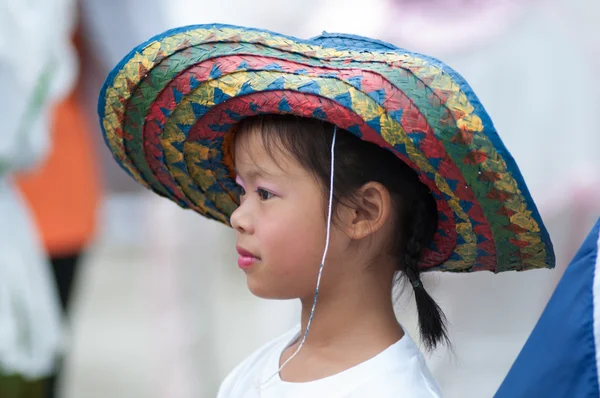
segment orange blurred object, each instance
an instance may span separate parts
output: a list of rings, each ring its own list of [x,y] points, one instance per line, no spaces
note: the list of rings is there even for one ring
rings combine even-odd
[[[76,100],[75,93],[70,96],[57,105],[53,117],[51,136],[52,145],[50,154],[44,163],[32,171],[17,177],[17,183],[29,204],[37,224],[43,242],[50,256],[55,257],[73,254],[81,251],[93,237],[95,230],[97,211],[100,198],[100,176],[89,130],[90,125],[85,118],[82,107]]]

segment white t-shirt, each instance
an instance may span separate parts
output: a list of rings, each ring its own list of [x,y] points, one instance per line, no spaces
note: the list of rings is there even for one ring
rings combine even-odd
[[[366,397],[389,398],[437,398],[442,396],[438,385],[426,365],[424,357],[411,338],[406,334],[398,341],[374,357],[349,369],[328,377],[310,382],[298,383],[284,382],[280,377],[278,372],[281,355],[286,348],[299,337],[299,326],[290,331],[270,342],[255,352],[234,369],[223,382],[217,398],[311,398],[316,397],[339,398],[361,398]]]

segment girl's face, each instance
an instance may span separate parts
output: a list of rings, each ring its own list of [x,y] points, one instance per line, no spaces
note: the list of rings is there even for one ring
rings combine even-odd
[[[235,165],[238,183],[245,191],[241,198],[241,203],[231,216],[231,222],[237,233],[237,250],[240,255],[238,264],[246,274],[248,286],[252,293],[260,297],[283,299],[309,297],[314,294],[318,271],[325,245],[326,233],[325,207],[326,202],[324,193],[313,176],[308,173],[297,161],[287,154],[276,149],[270,155],[265,149],[259,132],[247,131],[235,140]],[[327,264],[335,260],[341,237],[338,231],[332,226],[330,246],[327,258]]]

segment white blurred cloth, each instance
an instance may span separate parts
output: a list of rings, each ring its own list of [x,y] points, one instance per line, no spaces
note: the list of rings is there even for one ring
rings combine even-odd
[[[70,42],[75,3],[70,0],[0,0],[0,117],[2,124],[0,135],[0,372],[7,374],[17,373],[27,378],[39,378],[52,373],[56,356],[61,346],[61,325],[58,299],[46,256],[41,246],[25,202],[15,189],[10,178],[11,172],[34,167],[47,155],[50,145],[50,118],[53,104],[66,94],[72,88],[77,68]]]

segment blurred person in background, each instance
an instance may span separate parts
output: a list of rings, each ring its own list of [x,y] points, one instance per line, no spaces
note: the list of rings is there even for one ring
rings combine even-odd
[[[72,27],[73,3],[67,0],[43,0],[36,1],[0,0],[0,115],[3,123],[0,135],[0,397],[5,398],[40,398],[44,396],[45,380],[55,370],[55,363],[62,346],[61,323],[57,292],[39,236],[26,202],[16,188],[14,181],[14,172],[34,169],[47,156],[52,144],[50,137],[51,115],[57,102],[66,96],[73,84],[77,65],[69,39]]]
[[[600,217],[594,227],[568,266],[535,327],[494,398],[524,398],[533,397],[556,398],[595,398],[600,396],[600,354],[600,331],[598,323],[600,316],[600,308],[597,304],[600,297]]]
[[[75,87],[62,102],[56,105],[52,115],[50,137],[51,143],[50,152],[38,167],[17,176],[16,183],[29,206],[41,236],[42,243],[50,259],[51,267],[58,291],[63,314],[68,315],[74,285],[82,258],[95,233],[97,211],[100,193],[99,171],[96,162],[96,155],[91,138],[91,122],[87,118],[79,99],[78,87]],[[55,397],[57,374],[49,379],[47,389],[49,398]]]

